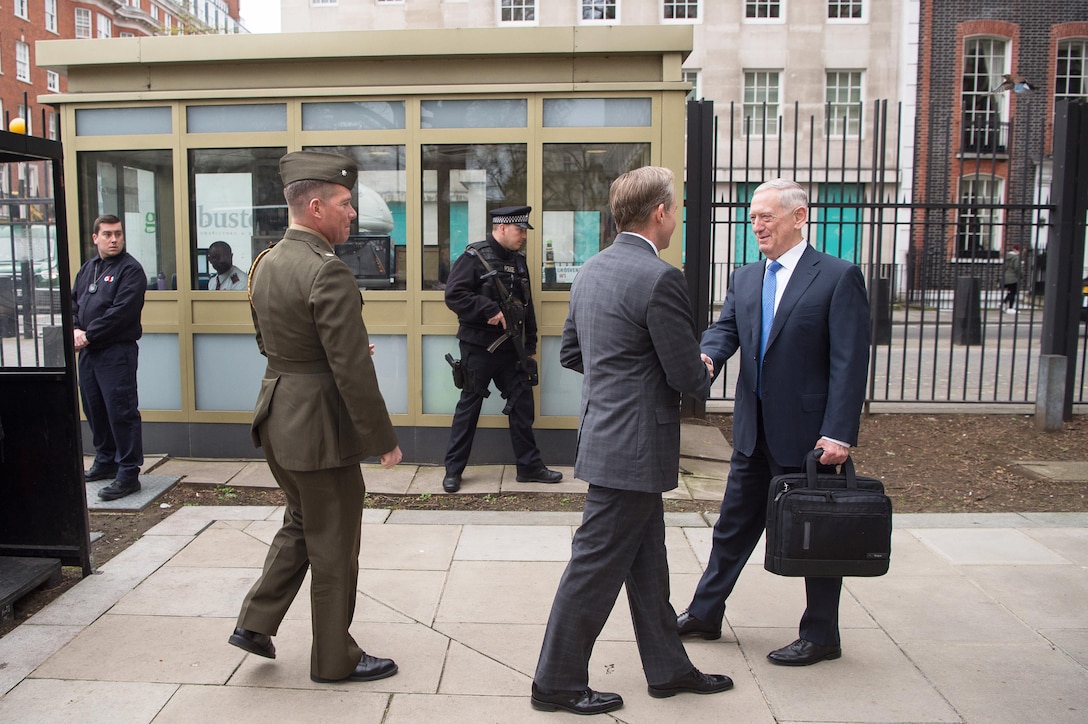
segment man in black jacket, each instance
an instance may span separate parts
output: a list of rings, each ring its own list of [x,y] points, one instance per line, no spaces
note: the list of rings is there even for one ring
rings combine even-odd
[[[140,490],[139,472],[143,463],[142,442],[142,421],[138,406],[137,386],[138,340],[142,335],[141,316],[148,279],[140,263],[124,250],[124,235],[120,218],[105,214],[95,219],[92,238],[97,254],[83,265],[75,277],[72,294],[75,351],[79,352],[78,366],[80,391],[95,450],[95,461],[86,474],[87,482],[114,479],[112,483],[98,492],[102,500],[114,500]]]
[[[525,257],[521,250],[526,241],[530,206],[496,208],[491,211],[492,233],[483,241],[470,244],[451,269],[445,291],[445,303],[459,318],[458,334],[462,368],[467,374],[454,415],[445,463],[444,491],[451,493],[459,490],[463,471],[468,462],[479,416],[489,383],[493,380],[506,401],[504,413],[508,415],[511,441],[516,458],[518,482],[558,483],[563,475],[544,466],[532,429],[535,410],[529,378],[535,371],[537,324],[530,294],[529,274]],[[514,306],[523,310],[522,329],[516,329],[517,320],[508,319],[500,307],[505,300],[503,289],[514,297]],[[509,332],[514,336],[493,346]],[[519,354],[518,344],[523,346],[524,355]]]

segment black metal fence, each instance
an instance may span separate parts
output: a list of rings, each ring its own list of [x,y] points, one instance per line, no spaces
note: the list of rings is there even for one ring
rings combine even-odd
[[[914,138],[914,128],[900,128],[900,110],[879,102],[857,110],[861,131],[853,137],[823,135],[823,127],[847,128],[848,123],[828,123],[827,116],[801,115],[796,104],[779,116],[773,134],[754,132],[742,116],[746,109],[737,103],[713,118],[714,151],[702,155],[715,161],[703,174],[712,187],[712,196],[693,206],[693,151],[691,144],[697,128],[689,122],[687,263],[710,269],[706,293],[691,285],[707,323],[716,318],[733,269],[761,258],[748,219],[748,201],[757,184],[780,176],[794,179],[807,189],[811,203],[806,238],[819,249],[860,265],[869,287],[873,327],[868,402],[1022,404],[1035,402],[1044,307],[1051,302],[1045,291],[1046,250],[1055,209],[1050,205],[1049,158],[1044,154],[1042,129],[1018,134],[1010,122],[993,128],[1002,142],[964,145],[959,141],[978,130],[961,118],[958,132],[950,120],[944,133],[930,134],[947,140],[945,149],[929,147],[929,157],[944,155],[938,171],[948,192],[941,198],[928,198],[917,186],[912,192],[904,183],[920,174],[903,155],[899,138]],[[1079,326],[1073,402],[1087,403],[1085,324]],[[740,359],[729,360],[713,390],[711,400],[732,401]],[[1018,284],[1014,295],[1005,286],[1006,267],[1016,269]],[[1027,154],[1031,163],[1009,164],[1013,154]],[[706,115],[706,101],[689,105],[689,115],[701,107]]]

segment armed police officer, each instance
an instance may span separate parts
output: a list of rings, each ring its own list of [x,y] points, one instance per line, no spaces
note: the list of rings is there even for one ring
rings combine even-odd
[[[468,462],[482,405],[492,379],[506,402],[503,412],[508,416],[511,441],[516,460],[518,482],[558,483],[563,473],[547,469],[543,463],[533,434],[534,402],[531,387],[537,383],[536,353],[537,325],[531,299],[528,267],[522,248],[525,244],[531,208],[526,206],[498,208],[490,211],[492,231],[485,240],[470,244],[451,269],[445,291],[445,303],[459,318],[458,336],[461,359],[455,365],[455,382],[462,390],[454,415],[445,463],[444,491],[451,493],[459,490],[463,471]]]

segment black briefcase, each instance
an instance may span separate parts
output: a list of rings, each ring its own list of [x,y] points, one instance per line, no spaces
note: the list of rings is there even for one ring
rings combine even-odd
[[[817,473],[816,457],[821,453],[816,449],[805,456],[805,472],[780,475],[771,480],[767,512],[765,569],[773,573],[785,576],[881,576],[889,570],[892,521],[892,503],[884,493],[883,484],[875,479],[856,476],[853,461],[847,458],[839,473]]]

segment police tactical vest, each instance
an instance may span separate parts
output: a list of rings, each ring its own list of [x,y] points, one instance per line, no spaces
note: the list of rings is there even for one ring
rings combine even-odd
[[[506,288],[523,303],[528,304],[530,299],[529,290],[529,279],[526,258],[521,252],[514,252],[510,259],[504,260],[497,255],[487,240],[470,243],[466,248],[466,253],[478,256],[497,272]],[[489,277],[484,283],[481,289],[481,293],[499,304],[503,301],[496,285]]]

